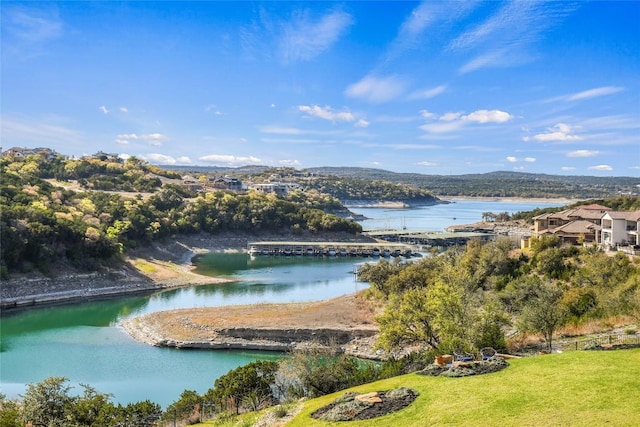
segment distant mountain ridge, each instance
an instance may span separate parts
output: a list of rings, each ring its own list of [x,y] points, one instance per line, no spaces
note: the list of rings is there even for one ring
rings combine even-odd
[[[395,183],[409,184],[428,191],[435,195],[446,196],[511,197],[548,197],[557,198],[561,197],[581,199],[597,197],[611,197],[619,195],[640,195],[640,177],[621,176],[617,177],[604,177],[581,175],[556,175],[508,171],[497,171],[479,174],[447,175],[428,175],[416,173],[399,173],[381,169],[357,167],[316,167],[299,170],[303,173],[339,177],[387,181]],[[262,173],[271,168],[264,166],[252,165],[237,168],[210,166],[162,166],[167,169],[191,171],[249,175]]]

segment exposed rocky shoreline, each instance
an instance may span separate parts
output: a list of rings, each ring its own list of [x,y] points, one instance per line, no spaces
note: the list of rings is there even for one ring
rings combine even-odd
[[[165,347],[208,349],[234,349],[280,351],[289,351],[303,346],[316,345],[339,346],[345,353],[363,358],[379,359],[382,354],[373,350],[378,328],[374,321],[374,311],[360,295],[352,294],[325,301],[302,303],[270,304],[183,309],[152,313],[124,320],[121,325],[134,339],[151,345]]]

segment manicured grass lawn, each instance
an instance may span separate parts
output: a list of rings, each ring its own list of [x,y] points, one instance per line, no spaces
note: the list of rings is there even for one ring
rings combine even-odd
[[[307,401],[302,411],[285,426],[290,427],[335,426],[364,427],[387,426],[561,426],[640,426],[640,349],[608,351],[578,351],[512,360],[509,367],[498,373],[462,378],[431,377],[409,374],[353,388],[359,392],[381,391],[403,386],[415,389],[421,394],[412,405],[400,411],[380,418],[364,421],[332,423],[315,420],[309,416],[315,410],[330,403],[346,391]]]

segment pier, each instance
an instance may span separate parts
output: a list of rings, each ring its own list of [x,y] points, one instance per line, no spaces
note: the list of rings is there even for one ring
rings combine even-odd
[[[359,256],[363,257],[374,256],[411,256],[415,254],[417,249],[416,247],[408,244],[395,242],[343,242],[287,241],[263,241],[261,242],[250,242],[248,245],[248,251],[250,255],[293,256]]]
[[[492,241],[496,239],[496,233],[469,232],[442,232],[430,230],[393,230],[386,229],[382,230],[365,230],[362,234],[377,239],[381,239],[389,242],[402,243],[412,246],[443,247],[466,244],[470,240],[479,240],[483,242]]]

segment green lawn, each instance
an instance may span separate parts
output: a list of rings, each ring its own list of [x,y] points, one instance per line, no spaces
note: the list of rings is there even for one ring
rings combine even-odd
[[[331,402],[347,390],[305,402],[302,411],[288,423],[285,427],[341,426],[345,427],[416,426],[590,426],[640,426],[640,349],[608,351],[578,351],[512,360],[509,367],[498,373],[460,378],[431,377],[409,374],[349,389],[360,392],[381,391],[406,386],[416,390],[421,394],[410,406],[393,414],[370,420],[354,422],[326,422],[312,419],[310,413]],[[251,426],[257,414],[246,414],[238,421],[227,423],[213,423],[204,425]]]
[[[286,427],[330,426],[335,425],[354,427],[397,426],[439,426],[444,425],[465,426],[640,426],[640,349],[609,351],[581,351],[511,360],[508,368],[498,373],[462,378],[429,377],[411,374],[393,378],[353,388],[359,392],[380,391],[405,386],[415,389],[421,394],[412,405],[396,413],[375,419],[358,422],[329,423],[312,419],[310,415],[313,411],[329,403],[345,391],[306,402],[304,408]]]

